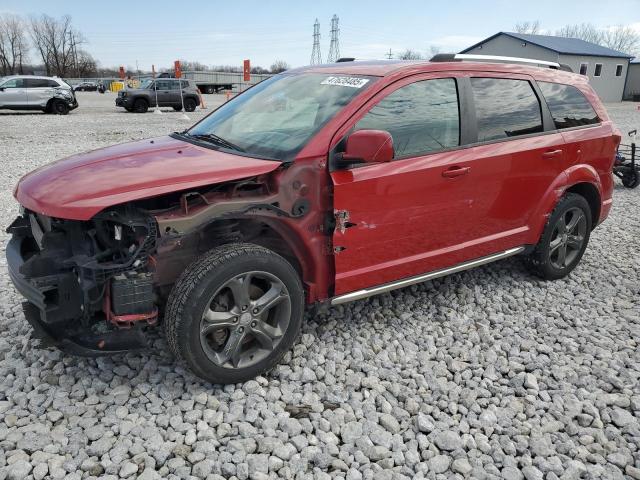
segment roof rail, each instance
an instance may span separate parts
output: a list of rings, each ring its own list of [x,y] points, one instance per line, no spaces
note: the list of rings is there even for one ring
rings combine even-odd
[[[502,56],[488,55],[466,54],[437,54],[431,58],[430,62],[441,62],[464,61],[491,62],[514,63],[527,64],[537,66],[541,66],[564,71],[573,72],[573,70],[568,65],[554,62],[528,58]]]

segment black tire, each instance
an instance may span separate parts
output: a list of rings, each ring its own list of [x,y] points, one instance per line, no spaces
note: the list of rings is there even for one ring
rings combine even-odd
[[[628,172],[625,172],[622,178],[622,182],[624,187],[632,189],[636,188],[640,183],[640,173],[637,169],[633,169],[629,168]]]
[[[590,206],[583,196],[573,193],[567,193],[560,200],[553,211],[547,223],[540,239],[534,250],[529,256],[528,263],[533,273],[546,280],[553,280],[562,278],[569,274],[579,263],[587,247],[592,226],[592,219]],[[571,223],[575,220],[575,224],[571,229]],[[565,226],[564,233],[562,229],[563,223]],[[584,220],[579,219],[581,214]],[[564,255],[560,252],[564,251]]]
[[[182,106],[180,105],[178,106],[173,106],[172,108],[177,112],[183,111],[182,110]]]
[[[57,115],[67,115],[69,112],[69,106],[63,101],[59,100],[55,100],[51,105],[51,112]]]
[[[299,335],[304,309],[304,294],[301,280],[292,265],[279,255],[265,248],[251,244],[227,244],[212,249],[187,267],[175,284],[168,299],[164,319],[164,329],[169,347],[177,358],[184,360],[195,374],[210,382],[223,384],[243,382],[263,373],[277,364],[294,343]],[[227,287],[234,282],[242,281],[233,285],[243,292],[247,282],[247,292],[257,288],[251,283],[263,275],[271,276],[280,288],[271,297],[276,298],[275,303],[264,302],[262,313],[257,307],[260,301],[273,291],[274,284],[246,297],[247,301],[240,311],[234,289]],[[277,318],[286,318],[286,325],[282,329],[280,323],[269,327],[282,333],[276,337],[270,337],[274,343],[273,348],[263,349],[258,337],[252,334],[257,320],[263,326],[265,317],[258,319],[263,313],[267,314],[267,322],[278,322]],[[236,343],[241,347],[233,351],[243,355],[244,367],[232,360],[233,356],[229,347],[233,335],[241,335]],[[235,316],[225,317],[223,329],[207,322],[209,313]],[[220,306],[219,299],[226,291],[226,305]],[[219,328],[205,335],[203,330],[212,326]],[[252,354],[257,348],[260,353],[255,361]],[[220,365],[219,356],[227,357]],[[219,342],[211,346],[212,341]],[[222,334],[222,339],[215,337]]]
[[[133,110],[137,113],[145,113],[149,110],[149,105],[148,101],[142,98],[141,98],[134,100]]]
[[[215,90],[213,86],[207,86],[204,93],[209,94],[214,94],[215,92]]]
[[[128,112],[133,112],[133,108],[129,107],[125,107],[125,110]]]
[[[192,98],[185,98],[184,101],[184,107],[185,111],[190,112],[192,112],[196,110],[197,104],[196,100]]]

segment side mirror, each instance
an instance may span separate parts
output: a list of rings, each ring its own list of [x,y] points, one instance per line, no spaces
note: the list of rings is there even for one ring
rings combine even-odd
[[[388,162],[392,160],[394,156],[393,138],[389,132],[380,130],[361,130],[353,132],[346,141],[345,151],[342,156],[342,161],[350,163],[377,163]]]

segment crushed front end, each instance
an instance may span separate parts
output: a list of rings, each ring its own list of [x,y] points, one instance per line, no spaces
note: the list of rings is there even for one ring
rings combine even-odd
[[[9,274],[16,288],[27,300],[23,305],[26,318],[33,327],[37,336],[75,354],[95,355],[125,351],[146,346],[145,327],[156,323],[158,315],[153,287],[153,255],[157,238],[157,227],[154,217],[132,207],[123,207],[100,213],[88,221],[67,220],[49,217],[26,210],[6,230],[12,235],[6,251]]]

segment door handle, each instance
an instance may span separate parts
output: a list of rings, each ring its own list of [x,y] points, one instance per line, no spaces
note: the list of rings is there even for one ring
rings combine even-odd
[[[442,172],[442,176],[446,178],[452,178],[461,176],[466,174],[470,171],[470,167],[452,167]]]
[[[558,150],[553,150],[545,152],[542,154],[543,158],[554,158],[562,154],[564,150],[560,149],[556,149]]]

